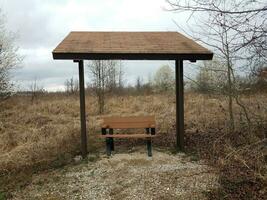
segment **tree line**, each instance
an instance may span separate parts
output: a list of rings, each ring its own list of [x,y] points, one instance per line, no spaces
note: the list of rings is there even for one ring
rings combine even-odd
[[[166,92],[173,92],[175,87],[174,72],[170,66],[166,65],[161,66],[157,71],[154,76],[150,78],[146,81],[143,80],[143,77],[137,76],[134,84],[129,85],[125,85],[125,75],[122,62],[115,60],[95,60],[88,63],[87,67],[89,72],[88,75],[90,81],[87,84],[86,90],[91,94],[93,94],[97,97],[98,101],[99,108],[98,110],[100,114],[104,113],[105,105],[108,96],[115,95],[131,95],[148,94]],[[68,94],[78,94],[79,88],[78,79],[69,78],[65,82],[65,92]]]
[[[99,106],[98,110],[100,114],[103,114],[105,110],[105,104],[109,96],[116,95],[139,95],[160,94],[165,93],[174,94],[175,90],[175,73],[172,67],[168,65],[163,65],[157,70],[153,76],[148,77],[148,80],[144,82],[143,77],[137,76],[134,84],[130,85],[125,85],[125,75],[122,62],[114,60],[98,60],[96,61],[91,61],[87,66],[89,72],[88,75],[90,80],[87,84],[86,90],[91,94],[93,94],[97,97]],[[185,75],[186,80],[185,84],[186,86],[185,90],[195,92],[206,94],[212,94],[229,96],[229,83],[227,77],[228,73],[226,64],[216,57],[211,61],[205,61],[193,65],[198,71],[195,77],[190,78]],[[267,68],[263,66],[256,70],[252,70],[246,75],[235,75],[235,95],[238,95],[246,93],[267,92]],[[79,90],[79,84],[77,79],[70,78],[65,81],[65,90],[67,94],[77,94]]]

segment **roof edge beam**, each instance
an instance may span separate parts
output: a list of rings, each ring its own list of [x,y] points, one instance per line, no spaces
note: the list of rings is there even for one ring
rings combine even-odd
[[[201,53],[201,54],[196,53],[194,54],[162,54],[142,53],[59,53],[53,52],[53,59],[70,60],[188,60],[192,61],[199,60],[211,60],[213,56],[213,53],[209,53],[205,54]]]

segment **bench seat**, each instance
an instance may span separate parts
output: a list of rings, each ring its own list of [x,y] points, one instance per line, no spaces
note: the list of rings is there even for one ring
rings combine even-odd
[[[114,138],[143,138],[147,140],[147,144],[148,156],[152,156],[152,138],[156,137],[155,132],[156,134],[155,127],[155,116],[132,116],[128,117],[103,117],[103,122],[101,127],[102,129],[102,135],[98,136],[101,138],[105,138],[106,140],[107,155],[110,156],[112,151],[114,150]],[[113,134],[113,129],[141,129],[139,128],[145,129],[146,134]]]
[[[117,129],[122,129],[141,128],[155,128],[155,117],[153,116],[133,116],[129,117],[103,117],[103,121],[102,128]]]
[[[99,138],[151,138],[156,137],[156,135],[146,134],[111,134],[113,135],[109,134],[105,134],[107,135],[100,135]]]

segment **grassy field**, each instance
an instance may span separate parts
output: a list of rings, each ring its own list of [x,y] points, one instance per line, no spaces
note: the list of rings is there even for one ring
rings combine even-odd
[[[218,197],[233,198],[263,198],[267,195],[266,186],[266,162],[267,158],[266,151],[267,119],[267,94],[247,95],[242,98],[247,108],[251,122],[251,132],[249,132],[247,122],[241,108],[235,104],[235,125],[236,129],[233,133],[228,130],[228,124],[227,99],[222,96],[215,96],[191,93],[185,93],[185,106],[186,152],[196,159],[205,159],[209,164],[217,167],[220,178],[221,188],[208,194],[212,198]],[[79,154],[80,142],[79,96],[48,94],[40,97],[31,104],[30,97],[14,96],[1,104],[0,117],[0,200],[1,195],[17,187],[23,187],[30,180],[31,174],[46,169],[60,167],[71,162],[73,157]],[[144,96],[125,96],[109,97],[107,101],[105,115],[115,116],[142,115],[156,115],[157,132],[160,136],[154,141],[154,147],[173,152],[175,143],[175,95],[157,94]],[[87,124],[89,135],[89,151],[96,154],[104,151],[105,147],[103,141],[95,137],[100,131],[101,116],[97,114],[97,102],[95,97],[87,95],[86,100]],[[128,147],[138,145],[143,141],[122,141],[119,145]]]

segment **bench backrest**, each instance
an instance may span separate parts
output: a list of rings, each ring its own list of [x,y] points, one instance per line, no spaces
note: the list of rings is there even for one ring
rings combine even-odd
[[[155,126],[155,116],[132,116],[130,117],[103,117],[103,122],[102,127],[105,128],[116,128],[120,129],[133,128],[154,128]]]

